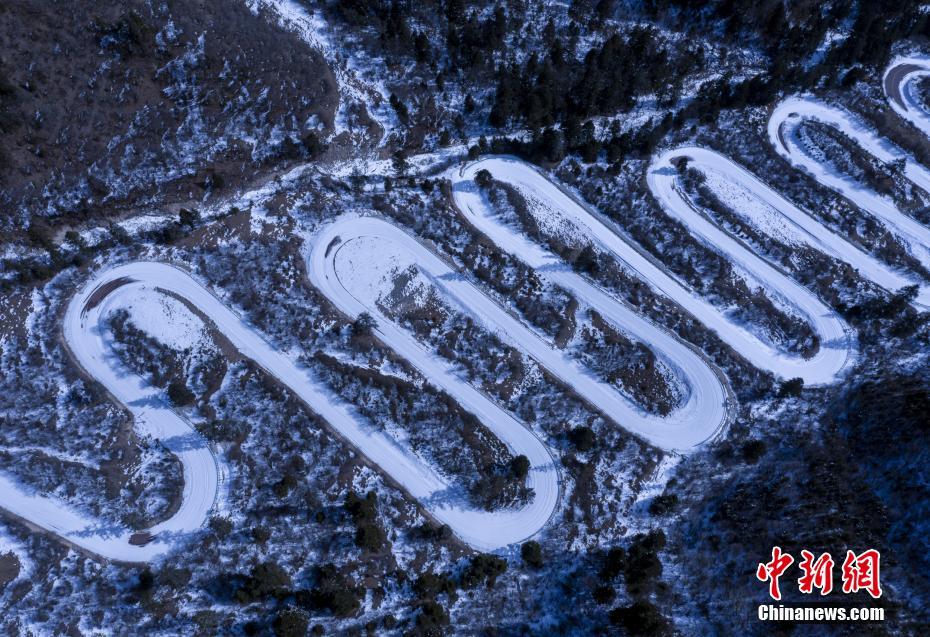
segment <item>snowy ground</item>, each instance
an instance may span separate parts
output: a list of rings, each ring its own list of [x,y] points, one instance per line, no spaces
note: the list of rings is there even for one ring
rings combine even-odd
[[[396,117],[388,105],[389,101],[385,89],[362,81],[338,48],[331,42],[326,23],[320,15],[296,0],[246,0],[247,7],[256,12],[260,9],[270,9],[276,13],[282,26],[296,32],[304,41],[323,55],[334,71],[339,85],[339,106],[336,113],[334,136],[352,132],[350,108],[356,105],[363,105],[367,112],[377,123],[381,130],[380,144],[388,137],[387,133],[396,125]]]
[[[162,343],[183,351],[206,337],[208,325],[172,294],[190,303],[243,354],[283,384],[465,542],[481,550],[498,549],[532,537],[549,522],[563,495],[557,463],[547,445],[519,420],[460,377],[455,369],[382,314],[378,304],[398,273],[413,266],[438,291],[506,343],[528,355],[610,419],[662,449],[686,453],[715,438],[732,420],[734,407],[726,379],[705,355],[611,296],[498,217],[474,182],[482,169],[522,192],[547,224],[585,234],[660,294],[673,300],[758,367],[786,378],[801,377],[807,385],[830,384],[841,378],[855,360],[856,343],[844,321],[813,294],[703,216],[678,188],[674,160],[683,157],[706,175],[708,186],[742,217],[764,233],[792,245],[807,245],[852,265],[859,273],[891,292],[918,282],[853,246],[727,157],[694,145],[658,154],[647,171],[648,184],[667,212],[811,324],[822,343],[817,353],[807,359],[777,350],[688,289],[603,218],[533,167],[512,158],[490,157],[448,170],[454,201],[465,219],[497,245],[594,309],[612,323],[655,351],[683,388],[681,403],[665,418],[644,411],[521,322],[420,241],[383,219],[355,214],[342,215],[306,239],[305,256],[309,280],[349,318],[366,311],[376,319],[379,338],[482,421],[516,455],[526,455],[532,467],[527,481],[535,496],[522,507],[490,512],[469,508],[437,471],[398,440],[374,429],[290,356],[280,351],[186,272],[166,264],[141,261],[104,269],[73,298],[64,319],[65,340],[78,363],[133,414],[137,431],[160,440],[182,461],[184,485],[180,508],[167,519],[144,531],[105,524],[53,498],[32,493],[10,477],[0,474],[7,510],[64,538],[72,545],[113,561],[149,562],[180,546],[217,508],[224,473],[209,445],[169,404],[162,392],[124,369],[115,359],[104,319],[116,309],[128,309],[135,325]],[[806,117],[836,126],[883,162],[903,161],[907,178],[930,190],[930,172],[847,112],[805,96],[784,100],[772,113],[768,133],[779,154],[883,221],[906,239],[925,264],[930,264],[930,232],[881,195],[835,171],[799,144],[793,130]],[[925,131],[930,131],[930,115],[911,91],[915,79],[930,72],[930,61],[909,58],[894,63],[908,71],[885,76],[902,78],[888,98],[895,110]],[[930,307],[930,287],[921,284],[915,303]],[[306,37],[313,37],[313,19],[284,13],[284,20],[305,20]],[[296,6],[278,2],[279,10]]]
[[[711,236],[714,244],[726,251],[729,258],[739,255],[746,269],[759,274],[767,286],[783,292],[782,296],[795,306],[807,309],[803,314],[816,321],[823,341],[820,351],[808,360],[778,351],[742,326],[734,324],[724,312],[699,297],[600,218],[530,166],[512,158],[488,158],[452,172],[456,201],[471,222],[500,246],[516,254],[534,268],[566,279],[565,284],[592,287],[582,277],[571,273],[555,274],[564,266],[543,248],[494,222],[477,190],[470,182],[479,170],[486,169],[499,180],[512,184],[538,201],[552,215],[563,218],[583,229],[584,233],[616,258],[637,277],[649,284],[657,293],[670,298],[718,334],[721,338],[758,367],[771,371],[784,378],[800,377],[809,385],[834,382],[850,364],[855,348],[841,320],[816,300],[811,294],[753,255],[727,235],[695,214],[691,208],[677,196],[672,181],[675,170],[669,166],[653,166],[647,175],[652,191],[665,194],[661,199],[681,202],[682,214],[692,221],[701,221],[702,236]]]
[[[420,360],[422,347],[408,334],[394,326],[376,307],[378,285],[372,285],[370,276],[359,282],[359,272],[376,272],[375,276],[391,276],[391,270],[369,268],[370,259],[378,263],[380,253],[399,253],[425,273],[433,284],[488,329],[513,346],[527,353],[551,373],[608,416],[631,431],[665,449],[688,450],[713,437],[727,422],[728,414],[725,389],[708,365],[691,350],[660,329],[645,321],[591,286],[571,290],[583,300],[603,312],[604,316],[653,346],[683,378],[688,393],[682,404],[667,417],[658,417],[645,412],[564,353],[545,341],[416,240],[388,222],[376,217],[342,216],[315,238],[310,263],[311,278],[337,306],[353,316],[365,311],[377,318],[384,340],[408,360]],[[434,362],[435,355],[430,351],[418,365],[427,377],[441,386],[476,413],[488,413],[487,400],[464,382],[439,368],[445,365]],[[498,430],[494,423],[500,419],[489,413],[485,424],[506,441],[511,434],[508,428]]]
[[[799,125],[807,118],[835,127],[857,143],[862,149],[882,162],[904,162],[904,176],[925,190],[930,188],[930,172],[901,149],[882,137],[866,123],[847,111],[810,97],[789,97],[779,103],[773,111],[768,126],[769,141],[782,156],[798,169],[806,172],[823,185],[834,190],[854,203],[862,210],[874,216],[890,230],[905,241],[913,255],[925,266],[930,265],[930,230],[900,210],[891,199],[876,192],[867,185],[839,172],[827,161],[802,144],[796,134]],[[930,294],[925,285],[920,294],[920,304],[926,306],[930,300]]]
[[[16,482],[4,476],[0,478],[6,498],[6,508],[15,514],[57,534],[76,546],[111,560],[133,562],[152,560],[175,548],[186,535],[200,528],[216,501],[221,473],[214,454],[205,440],[172,409],[161,391],[125,369],[114,356],[110,335],[104,320],[118,308],[131,309],[136,317],[167,340],[180,344],[188,344],[203,327],[202,323],[177,301],[163,297],[153,287],[171,282],[158,277],[146,281],[144,264],[107,270],[90,282],[71,300],[64,321],[64,335],[71,352],[83,368],[103,385],[116,400],[132,412],[137,432],[160,440],[182,462],[184,485],[180,506],[172,516],[149,529],[139,530],[104,524],[53,498],[27,492]],[[175,270],[166,265],[154,265],[156,271]]]

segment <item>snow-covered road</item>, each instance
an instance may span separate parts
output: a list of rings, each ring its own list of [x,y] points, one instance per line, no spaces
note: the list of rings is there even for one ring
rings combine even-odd
[[[208,443],[169,404],[163,392],[125,369],[115,356],[105,318],[141,296],[168,293],[188,302],[242,353],[288,388],[465,542],[480,550],[493,550],[533,536],[550,520],[562,493],[556,463],[547,447],[530,429],[461,377],[459,371],[382,314],[377,301],[397,274],[412,266],[437,292],[509,344],[528,355],[584,399],[630,431],[664,449],[687,453],[717,435],[732,418],[733,405],[725,379],[703,354],[575,272],[559,258],[501,219],[474,182],[480,169],[519,190],[539,210],[578,229],[656,291],[681,306],[752,363],[783,378],[801,377],[808,386],[835,382],[855,360],[855,341],[844,321],[809,291],[703,215],[679,188],[675,159],[687,157],[735,212],[764,232],[776,232],[789,243],[803,243],[845,262],[889,292],[914,283],[920,286],[915,304],[930,308],[930,285],[890,267],[840,237],[736,163],[709,149],[685,146],[658,155],[647,170],[647,184],[668,213],[702,241],[760,282],[771,296],[807,321],[822,341],[818,352],[806,359],[776,349],[696,294],[624,235],[616,226],[530,165],[511,157],[488,157],[448,171],[455,203],[465,218],[502,249],[523,261],[543,278],[585,302],[621,330],[649,346],[684,387],[680,404],[666,417],[649,414],[520,321],[419,240],[382,218],[347,213],[322,227],[304,245],[310,281],[349,317],[366,312],[376,318],[378,337],[473,414],[515,454],[526,455],[532,467],[527,480],[535,495],[523,506],[489,513],[469,506],[461,492],[403,444],[366,421],[291,356],[275,348],[187,272],[165,263],[135,262],[102,270],[73,297],[64,316],[63,338],[78,364],[132,414],[137,432],[160,440],[182,463],[184,484],[180,505],[172,516],[149,529],[135,530],[102,522],[51,496],[32,493],[11,476],[0,473],[3,507],[31,524],[46,529],[80,549],[115,561],[144,562],[159,558],[200,528],[217,504],[223,472]],[[875,216],[905,241],[918,259],[930,268],[930,230],[897,208],[893,201],[837,170],[799,140],[796,127],[807,118],[836,127],[881,161],[899,161],[907,178],[930,193],[930,172],[851,113],[808,97],[791,97],[776,105],[768,125],[768,137],[782,157]],[[915,93],[915,81],[930,74],[930,57],[898,58],[884,74],[884,87],[893,110],[930,136],[930,111]]]
[[[29,522],[49,530],[77,546],[108,559],[132,562],[151,561],[181,543],[187,535],[201,527],[213,507],[218,491],[219,467],[207,443],[169,407],[163,392],[147,384],[145,380],[126,371],[115,358],[103,319],[130,298],[138,298],[140,293],[158,294],[165,291],[187,301],[214,325],[244,357],[249,358],[293,392],[363,454],[422,503],[436,519],[449,525],[459,537],[477,549],[491,550],[526,539],[545,525],[557,505],[561,487],[555,463],[545,446],[523,426],[482,396],[468,404],[482,420],[491,423],[515,452],[527,455],[532,467],[527,483],[536,493],[526,506],[491,513],[470,508],[460,493],[408,449],[357,415],[353,407],[341,401],[290,356],[276,349],[187,272],[165,263],[136,262],[104,270],[72,299],[65,318],[64,333],[67,344],[82,367],[134,414],[136,430],[159,439],[180,458],[184,469],[184,486],[181,507],[171,518],[147,530],[155,539],[141,547],[129,542],[134,530],[105,525],[52,498],[30,494],[10,478],[0,476],[0,487],[7,496],[3,506]],[[430,357],[420,350],[425,360],[417,360],[413,352],[404,352],[429,371]],[[491,411],[480,412],[481,400]]]
[[[697,168],[708,178],[708,183],[722,181],[729,187],[729,193],[716,192],[740,217],[748,221],[764,232],[772,222],[768,217],[776,217],[781,224],[781,237],[789,244],[803,243],[823,253],[849,264],[863,276],[886,290],[894,292],[906,286],[920,283],[917,279],[895,269],[865,252],[836,234],[806,211],[799,208],[747,170],[726,157],[712,150],[698,147],[681,147],[663,154],[664,159],[673,161],[679,157],[688,157],[690,166]],[[728,202],[727,194],[733,195],[734,191],[738,193]]]
[[[770,297],[788,306],[808,323],[820,339],[820,348],[810,359],[782,352],[762,341],[741,326],[728,327],[719,321],[722,316],[718,313],[712,314],[702,307],[699,317],[756,366],[771,371],[784,378],[801,377],[808,384],[827,384],[836,380],[853,361],[855,352],[855,339],[845,322],[811,292],[752,251],[743,243],[701,214],[678,186],[674,160],[683,156],[690,158],[689,165],[705,172],[717,173],[729,184],[735,184],[755,197],[786,212],[785,201],[744,170],[718,154],[695,147],[667,151],[656,157],[648,169],[647,180],[651,190],[668,214],[677,219],[707,245],[747,272],[761,284]]]
[[[557,283],[570,289],[595,288],[582,277],[568,270],[561,260],[550,252],[499,221],[474,183],[478,170],[488,170],[496,179],[510,184],[551,212],[569,221],[658,293],[675,301],[755,365],[785,378],[801,377],[808,386],[834,382],[852,362],[855,346],[843,322],[803,287],[795,283],[695,212],[675,187],[675,169],[669,162],[675,154],[669,153],[656,158],[647,174],[649,186],[670,213],[684,222],[689,228],[735,263],[757,276],[767,289],[773,291],[809,320],[821,339],[820,350],[809,360],[779,351],[727,317],[725,313],[694,293],[621,234],[618,229],[528,164],[513,158],[493,157],[480,160],[452,173],[455,203],[470,222],[504,249],[541,272],[559,273]]]
[[[829,162],[802,143],[797,134],[798,127],[806,120],[812,120],[835,127],[854,141],[865,151],[883,162],[903,161],[903,176],[930,193],[930,172],[903,150],[881,136],[861,119],[845,110],[810,97],[800,96],[785,99],[774,108],[768,124],[768,137],[775,150],[793,165],[809,174],[820,183],[836,191],[864,211],[876,217],[886,228],[904,241],[912,254],[926,267],[930,267],[930,229],[901,211],[890,197],[878,193],[868,185],[838,171]],[[922,283],[915,302],[924,307],[930,307],[930,288]]]
[[[527,484],[536,494],[524,507],[493,512],[472,509],[465,502],[445,501],[436,495],[449,487],[434,483],[418,484],[416,475],[408,477],[395,471],[389,459],[374,458],[388,474],[407,486],[405,481],[415,480],[408,488],[423,501],[433,515],[449,525],[458,536],[473,546],[486,549],[498,548],[530,537],[545,525],[558,503],[560,487],[556,465],[546,446],[522,423],[460,377],[446,361],[422,345],[409,333],[384,316],[373,297],[382,278],[392,279],[400,272],[379,268],[392,257],[409,257],[442,290],[474,310],[476,316],[490,315],[498,319],[504,312],[414,238],[386,221],[378,218],[347,214],[324,226],[306,245],[307,272],[311,282],[343,313],[354,318],[366,312],[376,319],[376,336],[420,371],[431,383],[445,391],[476,417],[516,455],[526,455],[532,467]],[[428,472],[428,467],[423,465],[421,471]]]
[[[565,353],[551,345],[412,236],[382,218],[344,215],[315,236],[309,262],[310,279],[339,309],[352,317],[366,311],[377,319],[381,339],[419,368],[430,381],[447,391],[517,453],[529,454],[516,445],[528,446],[541,461],[546,459],[535,436],[527,438],[524,427],[456,374],[453,369],[378,311],[374,286],[358,285],[356,274],[372,262],[374,250],[404,255],[443,295],[508,344],[525,353],[594,406],[632,432],[667,450],[689,451],[714,436],[727,421],[727,394],[719,378],[698,353],[600,290],[577,277],[565,267],[547,266],[544,272],[625,331],[651,346],[669,368],[679,375],[686,392],[681,404],[667,418],[648,414]],[[392,277],[397,273],[379,271],[375,277]],[[353,245],[365,241],[366,249],[353,251]],[[352,251],[352,258],[342,258],[343,253]]]
[[[890,105],[898,114],[912,123],[926,135],[930,137],[930,111],[917,94],[917,83],[922,79],[930,77],[930,56],[924,55],[909,55],[895,58],[888,67],[883,76],[883,88]]]
[[[184,483],[180,505],[172,516],[149,529],[135,530],[104,522],[83,513],[53,497],[32,493],[8,476],[0,476],[0,490],[4,495],[3,507],[30,523],[57,534],[74,546],[110,560],[129,562],[150,561],[166,553],[190,533],[200,528],[215,503],[219,490],[220,468],[207,442],[183,419],[171,409],[162,391],[149,385],[144,379],[127,371],[113,353],[109,332],[104,321],[111,312],[121,307],[127,296],[145,291],[154,295],[156,287],[196,300],[202,295],[219,302],[184,272],[168,265],[155,263],[134,263],[103,271],[79,291],[70,302],[64,318],[63,331],[66,344],[81,367],[104,386],[114,399],[131,412],[137,432],[160,440],[181,461]]]

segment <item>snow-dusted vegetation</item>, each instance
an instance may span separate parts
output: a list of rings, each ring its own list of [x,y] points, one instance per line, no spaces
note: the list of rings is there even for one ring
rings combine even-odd
[[[917,2],[844,1],[740,3],[686,0],[533,2],[262,0],[95,4],[15,0],[0,6],[0,415],[0,628],[7,634],[439,635],[444,634],[923,634],[929,621],[927,571],[930,237],[930,13]],[[790,553],[880,549],[883,597],[835,592],[816,601],[885,608],[884,623],[794,625],[759,622],[755,606],[772,601],[754,571],[776,544]],[[795,566],[781,579],[786,605],[812,601],[795,585]]]

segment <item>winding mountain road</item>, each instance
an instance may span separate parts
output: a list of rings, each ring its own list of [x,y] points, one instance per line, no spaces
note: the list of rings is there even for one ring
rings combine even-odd
[[[417,367],[428,378],[481,418],[487,427],[520,454],[514,434],[526,429],[456,374],[451,366],[426,349],[410,334],[387,318],[378,308],[373,286],[354,282],[354,275],[367,265],[376,251],[400,253],[449,299],[508,344],[529,355],[554,376],[616,422],[655,445],[667,450],[689,451],[713,437],[728,420],[727,395],[722,381],[698,353],[600,290],[579,279],[563,265],[560,277],[552,267],[545,269],[545,276],[551,276],[613,323],[649,345],[680,378],[686,391],[682,402],[667,418],[648,414],[586,368],[534,332],[412,236],[382,218],[344,214],[314,237],[307,265],[310,279],[342,312],[354,317],[365,311],[377,319],[380,338]],[[529,438],[521,443],[525,449],[531,447]],[[363,242],[361,249],[351,249]],[[395,273],[383,272],[389,278]],[[543,461],[546,457],[534,452]]]
[[[477,549],[492,550],[528,538],[546,524],[559,501],[560,489],[557,468],[546,447],[525,428],[500,410],[477,414],[504,431],[502,437],[516,453],[526,454],[532,466],[527,483],[536,493],[526,506],[493,512],[471,509],[457,490],[408,449],[359,417],[351,406],[342,402],[289,356],[273,347],[256,331],[183,270],[163,263],[135,262],[103,271],[72,300],[65,318],[64,336],[78,363],[134,415],[136,430],[159,439],[180,458],[184,471],[184,487],[180,509],[167,520],[144,532],[153,539],[140,547],[131,541],[134,530],[105,526],[50,497],[30,495],[10,479],[0,483],[10,493],[4,505],[15,514],[58,535],[74,545],[107,559],[128,562],[145,562],[158,558],[202,526],[213,506],[218,492],[218,466],[206,442],[170,408],[162,392],[124,369],[114,357],[104,321],[108,314],[119,307],[121,294],[143,288],[153,294],[167,292],[186,301],[211,322],[237,350],[295,393],[311,410],[326,420],[335,430],[427,508],[436,519],[449,525],[461,539]]]
[[[769,140],[777,152],[797,168],[807,173],[823,185],[835,191],[880,221],[886,228],[905,242],[911,254],[926,267],[930,267],[930,229],[900,210],[890,197],[883,195],[849,175],[839,172],[824,157],[804,144],[797,135],[798,127],[806,120],[814,121],[834,127],[856,142],[862,150],[883,162],[903,161],[903,175],[925,191],[930,192],[930,172],[907,153],[885,138],[859,118],[845,110],[810,97],[791,97],[779,103],[771,114],[768,125]],[[916,304],[930,308],[930,288],[921,282]]]
[[[690,230],[763,281],[767,289],[775,291],[809,320],[821,339],[820,351],[808,359],[777,350],[725,315],[722,311],[694,293],[622,234],[615,226],[572,196],[534,168],[514,158],[495,157],[479,160],[453,172],[455,202],[470,222],[499,246],[562,286],[574,290],[595,289],[586,279],[568,269],[559,258],[498,220],[473,180],[479,170],[487,170],[495,179],[508,183],[537,204],[571,222],[602,249],[611,254],[660,295],[671,299],[705,325],[752,363],[783,378],[801,377],[807,385],[829,384],[835,381],[853,361],[855,346],[844,323],[808,291],[791,280],[698,214],[675,187],[676,169],[669,163],[677,154],[673,152],[660,155],[647,171],[648,184],[669,213],[683,221]]]
[[[579,229],[660,294],[674,301],[755,365],[784,378],[801,377],[808,386],[835,382],[855,359],[855,341],[845,323],[816,296],[702,214],[679,187],[675,165],[679,158],[737,192],[736,200],[753,203],[737,212],[763,229],[774,217],[799,241],[847,263],[888,291],[918,283],[917,305],[930,308],[930,286],[883,263],[837,235],[740,166],[716,152],[691,145],[657,155],[647,171],[647,183],[668,214],[680,221],[700,240],[761,281],[768,291],[807,320],[822,341],[819,350],[808,360],[776,349],[705,301],[622,234],[618,228],[533,167],[510,157],[490,157],[450,170],[454,201],[464,218],[504,250],[520,259],[545,279],[581,299],[622,330],[650,347],[684,387],[681,403],[666,417],[649,414],[517,319],[422,242],[382,218],[347,213],[322,227],[304,244],[309,280],[344,313],[353,318],[366,311],[376,318],[378,337],[481,420],[512,452],[530,459],[528,483],[535,495],[523,506],[491,512],[471,508],[460,492],[408,448],[366,421],[291,356],[277,349],[187,272],[165,263],[136,262],[104,269],[77,292],[66,309],[63,326],[64,341],[77,363],[132,414],[137,432],[160,440],[181,462],[184,484],[179,507],[165,520],[143,531],[105,523],[52,496],[34,494],[7,474],[0,473],[3,507],[30,524],[54,533],[76,548],[117,562],[149,562],[166,554],[199,529],[219,503],[224,470],[208,444],[169,404],[163,392],[125,369],[113,351],[106,319],[133,295],[167,293],[186,302],[210,322],[241,353],[279,381],[465,542],[479,550],[497,549],[532,537],[548,522],[558,505],[561,489],[557,465],[546,445],[526,426],[461,377],[458,371],[381,313],[378,301],[389,278],[412,266],[445,297],[512,346],[525,353],[595,407],[633,433],[666,450],[688,453],[718,435],[732,418],[734,406],[726,380],[706,356],[573,271],[562,260],[500,219],[474,181],[480,169],[518,189],[529,201]],[[785,159],[871,214],[904,239],[917,258],[930,267],[930,230],[898,209],[891,199],[837,171],[799,140],[796,128],[808,118],[836,127],[881,161],[900,161],[905,176],[930,193],[930,172],[851,113],[808,97],[792,97],[775,106],[768,125],[769,140]],[[930,136],[930,111],[915,91],[915,81],[930,74],[930,57],[914,56],[896,59],[882,79],[892,109]]]
[[[172,516],[149,529],[133,530],[88,516],[54,497],[31,493],[9,477],[0,476],[0,488],[4,496],[3,507],[24,520],[58,535],[75,547],[110,560],[122,562],[147,562],[164,555],[190,533],[200,528],[218,498],[221,470],[207,441],[170,407],[164,393],[140,377],[127,371],[114,355],[105,321],[110,313],[120,307],[125,295],[145,290],[150,293],[165,290],[195,301],[206,309],[212,305],[222,307],[212,295],[181,270],[161,263],[138,262],[105,270],[88,282],[70,301],[64,318],[63,335],[70,352],[85,372],[102,384],[112,397],[132,414],[137,433],[159,439],[181,462],[184,483],[180,504]]]

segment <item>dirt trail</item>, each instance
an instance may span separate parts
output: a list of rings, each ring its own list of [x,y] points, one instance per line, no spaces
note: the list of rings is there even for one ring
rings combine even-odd
[[[900,90],[903,78],[910,73],[923,69],[920,65],[906,63],[893,67],[887,74],[884,79],[884,89],[886,94],[890,100],[896,103],[902,108],[906,108],[901,95]]]

